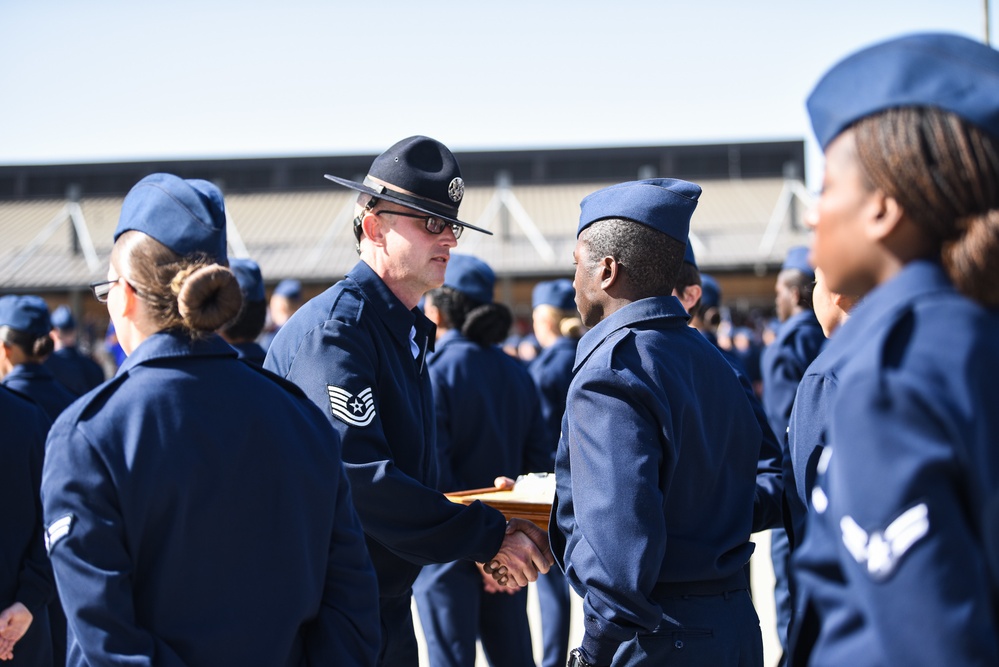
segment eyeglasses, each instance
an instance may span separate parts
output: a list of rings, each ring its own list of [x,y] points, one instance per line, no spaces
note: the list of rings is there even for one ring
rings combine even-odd
[[[424,220],[426,229],[429,233],[436,235],[441,234],[450,225],[456,239],[460,238],[464,227],[461,225],[451,223],[441,218],[419,214],[388,210],[381,210],[379,211],[372,211],[372,215],[386,214],[422,220]]]
[[[103,304],[107,303],[109,294],[113,286],[121,280],[121,276],[112,280],[100,281],[90,283],[89,286],[96,300]]]

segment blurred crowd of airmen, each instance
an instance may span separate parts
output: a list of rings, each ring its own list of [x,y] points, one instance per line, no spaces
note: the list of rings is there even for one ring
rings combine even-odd
[[[761,626],[749,590],[750,534],[771,529],[782,662],[794,665],[999,664],[999,346],[999,52],[957,35],[919,33],[867,47],[836,64],[818,83],[806,104],[826,161],[821,195],[808,216],[813,245],[790,250],[775,285],[778,326],[761,356],[719,341],[719,283],[699,270],[687,235],[702,189],[689,181],[656,177],[594,191],[581,202],[572,278],[541,282],[534,288],[531,363],[504,352],[514,318],[494,297],[495,274],[483,259],[453,252],[465,229],[490,234],[458,218],[465,185],[451,150],[427,136],[408,137],[375,158],[363,183],[326,176],[357,193],[353,229],[359,261],[343,280],[306,302],[297,281],[282,281],[267,304],[260,268],[249,258],[226,258],[224,197],[212,183],[153,173],[135,185],[124,200],[106,278],[90,286],[108,311],[123,357],[112,378],[75,347],[73,314],[32,295],[0,297],[1,535],[0,660],[22,665],[417,665],[414,602],[433,667],[471,667],[479,645],[494,667],[534,665],[525,586],[536,581],[541,611],[544,665],[762,665]],[[555,472],[556,488],[548,531],[479,502],[454,504],[442,492],[508,485],[530,472]],[[570,588],[582,598],[582,642],[570,648]]]

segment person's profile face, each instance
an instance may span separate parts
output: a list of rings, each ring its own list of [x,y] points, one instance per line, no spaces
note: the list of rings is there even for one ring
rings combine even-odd
[[[879,209],[874,192],[865,183],[856,152],[855,132],[848,129],[829,144],[825,152],[825,167],[821,195],[806,216],[806,222],[815,232],[809,261],[823,271],[828,290],[838,293],[863,294],[872,287],[871,266],[872,251],[875,244],[865,233],[865,224],[877,217]]]
[[[792,316],[798,299],[797,291],[789,286],[786,274],[782,272],[777,278],[775,285],[775,308],[777,317],[779,321],[784,322]]]
[[[427,230],[425,219],[392,215],[390,211],[399,211],[407,213],[420,213],[395,204],[378,206],[378,213],[387,227],[384,246],[385,258],[394,278],[407,281],[420,288],[425,292],[443,285],[446,266],[452,248],[456,247],[457,241],[451,226],[446,226],[440,234],[434,234]]]
[[[602,271],[600,265],[591,261],[589,254],[589,246],[583,239],[585,231],[578,240],[573,253],[575,268],[573,284],[575,291],[575,303],[585,326],[590,327],[595,326],[603,317],[603,310],[600,297],[601,293]]]

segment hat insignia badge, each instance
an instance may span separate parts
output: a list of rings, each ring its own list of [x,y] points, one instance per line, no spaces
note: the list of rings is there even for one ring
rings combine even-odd
[[[454,177],[451,181],[448,187],[448,194],[451,200],[457,203],[461,201],[464,193],[464,183],[462,177]]]

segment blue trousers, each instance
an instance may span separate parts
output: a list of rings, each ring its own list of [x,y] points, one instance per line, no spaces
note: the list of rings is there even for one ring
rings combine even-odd
[[[504,593],[488,593],[484,592],[482,575],[473,562],[460,561],[446,564],[425,566],[414,586],[414,595],[427,646],[431,667],[473,667],[476,659],[476,640],[480,641],[489,664],[495,667],[509,667],[534,666],[533,651],[527,613],[527,589],[523,589],[512,595]]]
[[[540,576],[535,584],[538,593],[543,639],[543,654],[542,667],[564,667],[567,660],[569,648],[568,644],[570,631],[570,589],[567,581],[561,570],[556,566],[550,569],[548,573]]]
[[[386,667],[419,667],[419,653],[411,609],[412,599],[409,594],[395,597],[380,597],[380,618],[382,643],[377,664]]]
[[[758,617],[747,589],[716,595],[691,595],[658,599],[665,615],[678,622],[674,623],[665,618],[655,633],[639,635],[620,646],[613,660],[612,667],[646,667],[653,665],[704,667],[763,667],[762,636]]]

